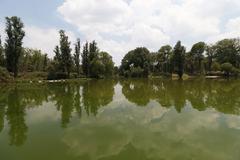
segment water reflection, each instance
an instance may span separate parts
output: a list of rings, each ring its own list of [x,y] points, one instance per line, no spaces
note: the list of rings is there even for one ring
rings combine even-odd
[[[134,80],[124,80],[120,82],[122,86],[122,92],[129,101],[134,103],[139,106],[146,106],[151,100],[155,100],[164,107],[168,108],[172,106],[180,113],[182,109],[186,106],[187,102],[190,102],[192,107],[200,111],[204,111],[208,108],[213,108],[220,112],[227,114],[234,114],[238,115],[240,112],[240,100],[239,96],[240,90],[240,82],[237,80],[228,81],[226,80],[216,80],[218,81],[210,80],[200,80],[178,81],[174,81],[164,80],[160,81],[155,79],[154,80],[142,79],[136,79]]]
[[[60,123],[62,128],[66,129],[76,114],[81,119],[83,115],[92,116],[97,116],[100,108],[103,108],[110,104],[114,101],[114,95],[123,95],[126,99],[120,102],[121,104],[127,106],[129,102],[135,106],[133,107],[139,107],[139,111],[144,107],[153,102],[158,103],[161,107],[159,112],[164,113],[161,108],[168,109],[173,107],[180,114],[188,104],[193,108],[199,111],[205,111],[208,109],[213,109],[221,113],[235,115],[239,115],[240,111],[240,82],[237,80],[226,81],[203,80],[179,81],[174,81],[154,79],[153,80],[145,79],[133,79],[129,80],[121,80],[118,82],[115,80],[96,80],[73,83],[46,84],[42,85],[23,85],[7,87],[2,87],[0,90],[0,133],[5,129],[4,125],[8,126],[9,145],[21,146],[25,143],[29,129],[26,121],[26,117],[30,109],[44,107],[43,103],[50,103],[60,113],[61,117]],[[123,118],[125,116],[131,117],[133,120],[138,118],[133,114],[145,115],[141,112],[127,110],[131,115],[126,114],[126,112],[116,113],[117,107],[114,112],[109,113],[107,121],[114,117]],[[128,133],[124,133],[124,135],[116,135],[117,138],[122,137],[120,146],[134,150],[134,149],[129,140],[125,138]],[[116,89],[117,84],[120,84],[121,90]],[[89,129],[82,126],[78,128],[83,128],[85,131]],[[123,130],[129,129],[125,126],[122,126]],[[140,117],[137,122],[141,123],[141,117]],[[125,152],[121,150],[121,154],[125,155]],[[95,141],[90,145],[95,145],[96,141]],[[150,116],[154,116],[153,112]],[[112,131],[111,134],[115,132],[116,131]],[[115,133],[118,134],[119,130]],[[118,105],[112,105],[116,107]],[[97,138],[99,135],[95,135]]]
[[[114,85],[117,83],[113,80],[93,80],[95,81],[90,81],[84,84],[83,87],[82,93],[83,99],[83,104],[84,108],[88,115],[91,113],[95,115],[97,115],[98,109],[103,106],[105,106],[110,103],[113,99],[114,91]]]

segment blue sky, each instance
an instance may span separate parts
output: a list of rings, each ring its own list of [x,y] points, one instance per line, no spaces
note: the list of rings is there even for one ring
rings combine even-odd
[[[57,7],[63,3],[63,0],[0,0],[1,5],[0,6],[0,11],[1,21],[4,17],[9,16],[16,15],[22,18],[22,19],[25,23],[37,25],[43,27],[55,26],[57,27],[66,26],[66,24],[60,17],[57,11],[56,10]]]
[[[148,48],[152,51],[158,50],[162,45],[169,44],[173,46],[178,40],[182,40],[182,43],[189,49],[194,42],[203,41],[209,43],[213,43],[224,38],[235,38],[240,36],[240,1],[238,0],[152,0],[60,0],[0,0],[0,33],[4,39],[4,28],[5,22],[4,17],[9,16],[20,16],[25,25],[26,36],[24,40],[24,46],[34,48],[38,48],[47,53],[52,58],[53,54],[52,50],[58,42],[58,29],[65,29],[73,45],[78,36],[83,41],[90,41],[95,39],[98,43],[99,48],[110,53],[118,66],[126,52],[139,46],[144,46]]]

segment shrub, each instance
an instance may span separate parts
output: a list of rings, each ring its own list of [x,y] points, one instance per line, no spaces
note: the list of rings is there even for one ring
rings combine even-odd
[[[233,69],[234,68],[232,64],[227,62],[228,63],[223,63],[221,66],[221,70],[225,72],[226,76],[229,76],[230,73],[232,73]]]
[[[4,68],[0,67],[0,82],[8,82],[12,79],[8,71]]]
[[[217,62],[213,62],[213,63],[211,67],[212,71],[220,71],[221,69],[221,67],[219,63]]]
[[[49,72],[48,75],[47,79],[50,80],[54,80],[67,79],[68,77],[67,73],[61,72]]]
[[[144,70],[142,68],[138,67],[132,67],[130,70],[131,74],[130,72],[131,76],[132,77],[143,77],[144,73]]]

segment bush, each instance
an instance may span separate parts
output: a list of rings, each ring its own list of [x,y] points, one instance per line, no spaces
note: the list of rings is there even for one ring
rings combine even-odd
[[[47,78],[49,80],[54,80],[67,79],[68,77],[67,73],[61,72],[49,72]]]
[[[8,71],[4,68],[0,67],[0,82],[9,82],[11,79],[12,81],[12,79]]]
[[[240,74],[240,70],[237,68],[233,67],[232,74],[233,72],[234,76],[238,76]]]
[[[221,67],[219,63],[217,62],[213,62],[213,63],[211,67],[212,71],[220,71],[221,69]]]
[[[144,70],[142,68],[138,67],[133,67],[130,69],[131,75],[131,77],[143,77],[144,73]]]
[[[23,80],[42,80],[47,78],[47,73],[45,72],[24,72],[26,73],[21,73],[19,74],[19,78]]]
[[[227,62],[228,63],[223,63],[221,66],[221,70],[225,72],[224,73],[227,75],[225,76],[229,76],[230,73],[232,73],[233,69],[234,68],[232,64]]]

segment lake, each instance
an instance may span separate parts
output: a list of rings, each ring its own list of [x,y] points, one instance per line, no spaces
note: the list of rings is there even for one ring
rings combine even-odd
[[[130,79],[128,80],[92,80],[75,83],[35,84],[22,84],[7,86],[0,86],[0,160],[6,160],[240,160],[240,80],[196,80],[176,81],[160,79]]]

